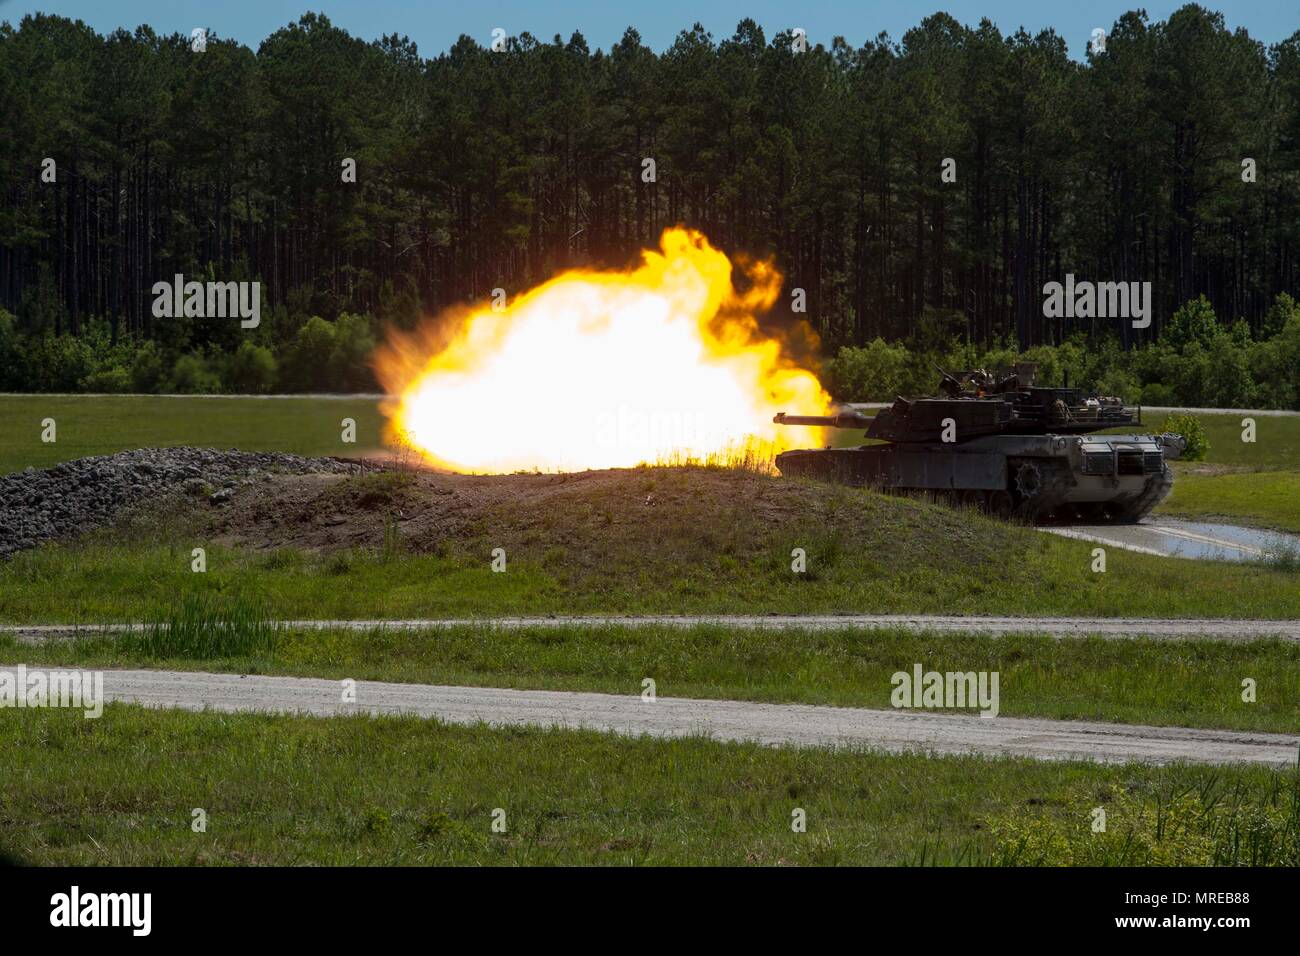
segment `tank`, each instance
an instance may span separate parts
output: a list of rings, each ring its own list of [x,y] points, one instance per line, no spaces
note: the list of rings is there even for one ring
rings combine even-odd
[[[813,477],[893,491],[929,493],[941,499],[1032,522],[1135,523],[1169,495],[1174,478],[1167,462],[1180,456],[1186,445],[1179,435],[1140,433],[1140,409],[1127,408],[1120,399],[1089,394],[1080,389],[1034,387],[1035,365],[1024,364],[997,376],[980,369],[952,374],[943,371],[939,395],[914,399],[900,398],[871,418],[853,405],[827,416],[776,415],[775,423],[864,430],[871,444],[786,451],[775,462],[782,475]],[[1097,434],[1116,428],[1133,428],[1132,434]]]

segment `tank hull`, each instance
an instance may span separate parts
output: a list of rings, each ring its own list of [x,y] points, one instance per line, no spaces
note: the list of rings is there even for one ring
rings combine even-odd
[[[1044,435],[987,435],[958,443],[926,442],[888,442],[849,448],[814,449],[785,452],[775,460],[782,475],[818,478],[890,491],[928,493],[943,499],[1041,523],[1080,521],[1133,524],[1162,502],[1172,488],[1172,474],[1165,459],[1177,455],[1168,435]]]

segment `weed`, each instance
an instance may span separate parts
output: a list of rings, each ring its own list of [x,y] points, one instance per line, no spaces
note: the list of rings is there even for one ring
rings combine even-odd
[[[1146,790],[1112,785],[1099,799],[1092,793],[1070,802],[1062,811],[1002,816],[989,822],[996,845],[992,862],[1002,865],[1139,866],[1295,866],[1300,863],[1300,777],[1293,773],[1278,776],[1263,800],[1246,792],[1238,782],[1228,786],[1222,776],[1212,776],[1197,784]],[[1105,810],[1106,830],[1094,833],[1091,813],[1095,804]]]
[[[223,600],[201,593],[189,593],[143,630],[126,634],[121,641],[123,651],[154,659],[186,658],[199,660],[238,657],[266,657],[274,653],[279,635],[279,627],[272,620],[264,607],[243,598]]]

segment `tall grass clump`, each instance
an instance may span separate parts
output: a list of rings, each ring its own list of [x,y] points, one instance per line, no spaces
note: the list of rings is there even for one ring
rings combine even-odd
[[[1300,572],[1300,547],[1287,541],[1279,540],[1264,547],[1258,563],[1273,569],[1289,572]]]
[[[266,657],[275,651],[281,630],[263,605],[241,598],[222,600],[208,594],[187,594],[142,630],[128,634],[121,643],[125,650],[153,658],[216,659],[238,657]]]
[[[405,546],[397,516],[390,514],[385,516],[383,541],[379,553],[380,560],[385,563],[390,563],[401,558],[405,550]]]
[[[662,452],[652,461],[643,462],[637,467],[665,467],[669,468],[700,467],[709,469],[742,471],[767,476],[773,476],[779,473],[775,466],[776,446],[773,442],[751,435],[742,440],[728,442],[720,449],[702,454],[679,450]]]
[[[995,845],[992,863],[1014,866],[1300,866],[1300,780],[1295,771],[1282,771],[1262,785],[1245,786],[1240,780],[1230,784],[1213,774],[1193,785],[1150,792],[1112,787],[1107,795],[1070,806],[1066,813],[1016,813],[989,822]],[[1092,831],[1092,804],[1106,810],[1106,831]]]

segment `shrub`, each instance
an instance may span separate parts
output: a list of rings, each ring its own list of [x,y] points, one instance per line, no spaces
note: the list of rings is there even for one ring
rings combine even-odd
[[[151,341],[146,343],[137,351],[130,370],[130,374],[132,389],[138,393],[152,393],[158,390],[164,374],[163,362],[158,347]]]
[[[220,393],[220,381],[218,376],[210,367],[202,355],[195,353],[190,353],[181,356],[176,360],[169,378],[164,386],[167,391],[180,394]]]
[[[412,330],[418,322],[420,315],[420,305],[418,292],[415,283],[404,275],[400,280],[400,286],[395,286],[391,279],[384,281],[380,289],[377,313],[380,320],[407,331]]]
[[[1181,435],[1187,443],[1181,458],[1190,461],[1203,460],[1210,447],[1208,438],[1203,425],[1197,417],[1188,414],[1177,413],[1167,416],[1160,427],[1160,431]]]
[[[1000,347],[994,346],[984,353],[974,364],[978,367],[995,374],[1002,370],[1012,370],[1019,360],[1017,350],[1011,346],[1004,346]]]
[[[1278,294],[1265,314],[1262,324],[1261,333],[1261,338],[1267,339],[1280,333],[1291,320],[1300,321],[1300,304],[1286,292]]]
[[[1139,388],[1136,381],[1128,371],[1122,368],[1117,367],[1109,370],[1096,382],[1095,387],[1098,393],[1105,396],[1115,396],[1127,402],[1133,401],[1134,396],[1138,394]]]
[[[0,307],[0,391],[17,390],[21,375],[18,365],[18,357],[19,341],[15,330],[16,324],[15,316]]]
[[[16,376],[20,380],[14,384],[21,390],[48,392],[74,392],[80,390],[82,382],[94,369],[94,360],[89,344],[68,334],[56,337],[28,337],[18,357],[25,369]]]
[[[1207,392],[1210,375],[1211,358],[1199,341],[1193,340],[1187,344],[1172,373],[1179,405],[1194,407],[1211,405],[1215,399]]]
[[[1178,405],[1178,395],[1176,384],[1178,369],[1182,360],[1179,354],[1167,344],[1156,343],[1133,351],[1128,364],[1143,386],[1142,401],[1147,404]],[[1158,394],[1158,398],[1148,397],[1148,389],[1156,389],[1152,394]]]
[[[1060,350],[1051,346],[1040,345],[1028,349],[1019,356],[1019,361],[1029,363],[1036,363],[1038,367],[1035,380],[1038,385],[1044,387],[1062,387],[1063,379],[1063,371]]]
[[[228,391],[239,394],[264,394],[270,391],[275,384],[277,369],[277,363],[270,350],[249,340],[244,340],[225,365],[224,382]]]
[[[372,390],[376,385],[369,364],[371,355],[375,348],[375,341],[371,331],[371,324],[368,315],[343,313],[334,324],[334,347],[330,357],[329,370],[330,379],[327,387],[331,390],[350,391]]]
[[[315,315],[301,327],[286,348],[281,360],[281,386],[288,391],[311,391],[315,389],[329,387],[326,378],[329,373],[330,360],[336,347],[334,328],[327,320]]]
[[[1252,406],[1300,409],[1300,314],[1288,319],[1283,328],[1273,338],[1254,344],[1249,359],[1251,376],[1255,383]]]
[[[907,377],[908,349],[903,345],[890,345],[879,337],[865,347],[843,347],[828,365],[832,393],[842,401],[892,401],[902,390]]]
[[[1152,406],[1172,406],[1176,404],[1176,397],[1174,389],[1170,386],[1157,382],[1153,382],[1142,387],[1140,393],[1140,400],[1142,404]]]
[[[1206,372],[1205,397],[1217,407],[1242,407],[1249,404],[1253,389],[1246,348],[1239,345],[1227,334],[1219,334],[1212,342],[1209,350]]]
[[[92,393],[126,393],[132,390],[132,376],[128,370],[118,365],[100,368],[86,377],[82,382],[82,386],[85,391]]]
[[[1186,302],[1177,310],[1160,333],[1160,341],[1168,344],[1180,351],[1194,341],[1207,348],[1220,329],[1212,304],[1203,294],[1197,299]]]

